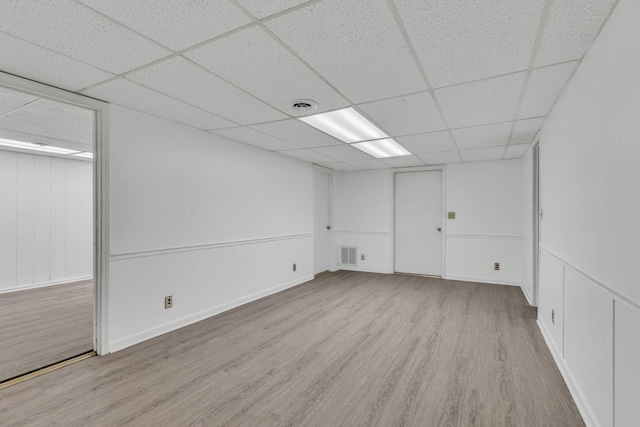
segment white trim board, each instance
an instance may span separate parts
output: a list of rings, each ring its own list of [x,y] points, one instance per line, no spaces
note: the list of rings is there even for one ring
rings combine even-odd
[[[442,277],[447,280],[473,282],[498,285],[515,286],[522,287],[522,284],[513,282],[482,278],[477,277],[473,277],[454,275],[447,275]]]
[[[16,287],[4,289],[0,290],[0,294],[4,294],[9,293],[21,291],[48,287],[53,286],[68,284],[76,282],[80,282],[94,279],[92,276],[84,276],[86,277],[71,278],[58,281],[51,282],[41,283],[25,286]]]
[[[115,352],[142,342],[181,328],[216,315],[280,292],[314,279],[314,275],[310,275],[302,278],[287,282],[247,296],[204,310],[134,334],[108,343],[111,352]]]
[[[338,269],[339,270],[347,271],[366,272],[372,273],[389,274],[394,274],[394,272],[380,269],[368,269],[360,267],[355,266],[350,266],[339,264]]]

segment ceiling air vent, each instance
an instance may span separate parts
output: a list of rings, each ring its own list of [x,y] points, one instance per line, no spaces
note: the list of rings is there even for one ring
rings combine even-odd
[[[341,259],[340,263],[343,265],[349,265],[356,266],[357,262],[356,263],[357,257],[357,248],[355,247],[341,247]]]
[[[300,113],[307,113],[312,111],[316,109],[318,105],[315,101],[307,99],[298,99],[300,100],[295,100],[290,103],[291,107],[295,112]]]

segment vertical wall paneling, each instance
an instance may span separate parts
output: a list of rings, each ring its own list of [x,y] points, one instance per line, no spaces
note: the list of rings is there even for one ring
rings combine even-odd
[[[17,274],[17,287],[33,284],[34,278],[34,229],[35,217],[34,213],[35,165],[35,156],[27,154],[17,154],[17,243],[16,248],[17,260],[16,264]]]
[[[80,220],[80,186],[79,182],[80,172],[80,163],[77,161],[66,161],[66,204],[65,227],[66,231],[65,236],[65,277],[79,277],[79,273]]]
[[[0,151],[0,290],[16,288],[16,240],[17,204],[17,154],[13,152]]]
[[[78,276],[83,277],[92,275],[93,267],[93,163],[87,162],[80,162],[79,193],[80,197],[79,214],[79,267]]]
[[[561,356],[564,354],[564,287],[564,276],[565,268],[563,264],[545,251],[540,251],[540,273],[539,284],[538,319],[544,326],[551,336],[557,350]]]
[[[51,234],[50,247],[51,281],[59,281],[65,279],[66,233],[66,163],[65,159],[51,158]]]
[[[44,156],[35,156],[35,191],[34,204],[35,208],[34,241],[34,284],[44,284],[50,282],[50,261],[51,219],[51,158]]]

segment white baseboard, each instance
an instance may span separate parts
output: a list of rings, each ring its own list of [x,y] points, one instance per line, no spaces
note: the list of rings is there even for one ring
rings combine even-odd
[[[373,269],[360,267],[350,266],[341,265],[337,268],[340,270],[351,271],[365,272],[376,273],[389,274],[393,274],[393,272],[387,270],[377,269]]]
[[[523,293],[527,301],[530,306],[534,306],[533,302],[533,298],[531,293],[527,287],[523,284],[522,283],[521,288]]]
[[[538,319],[537,323],[543,337],[560,371],[582,417],[587,427],[601,427],[596,418],[592,410],[588,404],[581,390],[570,371],[567,365],[565,364],[564,359],[552,338],[550,333],[547,329],[545,324]]]
[[[110,342],[108,352],[115,352],[147,340],[164,334],[205,319],[243,305],[298,285],[313,279],[314,275],[309,275],[256,293],[198,312],[126,337]]]
[[[521,286],[520,283],[490,279],[477,277],[473,277],[454,275],[446,275],[443,279],[449,280],[453,280],[462,281],[483,283],[492,284],[512,286]]]
[[[71,278],[53,282],[42,283],[11,288],[5,289],[0,290],[0,294],[9,293],[19,291],[41,288],[52,286],[68,284],[78,282],[89,280],[93,280],[93,276],[87,276],[85,277]]]

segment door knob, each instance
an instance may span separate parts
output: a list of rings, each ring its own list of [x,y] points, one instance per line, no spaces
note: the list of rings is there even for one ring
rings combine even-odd
[[[441,227],[438,227],[437,230],[439,232],[441,232]]]
[[[327,225],[326,228],[327,230],[331,230],[331,226],[329,225]]]

